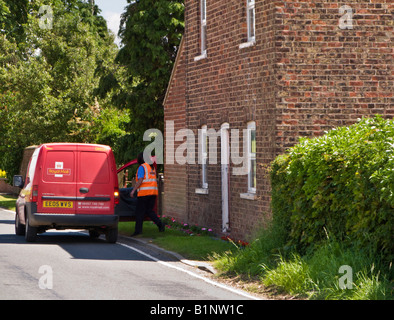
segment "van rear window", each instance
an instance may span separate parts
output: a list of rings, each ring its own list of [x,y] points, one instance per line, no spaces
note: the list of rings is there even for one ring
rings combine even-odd
[[[80,152],[80,178],[82,183],[87,183],[106,184],[110,182],[110,177],[108,161],[106,153],[98,152]]]
[[[74,158],[75,156],[73,151],[48,151],[46,155],[45,164],[43,172],[43,177],[44,181],[49,182],[75,182]]]

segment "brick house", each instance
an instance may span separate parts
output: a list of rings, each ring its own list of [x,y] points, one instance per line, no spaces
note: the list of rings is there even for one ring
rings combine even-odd
[[[165,186],[164,213],[186,222],[212,227],[215,232],[229,234],[236,238],[245,238],[270,218],[270,184],[265,169],[275,157],[297,142],[300,136],[317,136],[334,127],[352,124],[359,118],[379,113],[387,117],[394,116],[393,77],[393,12],[394,6],[392,0],[313,1],[269,0],[185,0],[185,31],[164,102],[165,124],[165,155],[174,155],[176,151],[182,152],[185,139],[178,141],[175,134],[181,129],[189,128],[199,142],[205,141],[208,130],[216,132],[217,144],[215,150],[201,142],[194,151],[203,159],[181,163],[165,160]],[[245,163],[229,161],[234,152],[242,156]],[[234,175],[235,170],[246,163],[248,172]],[[237,149],[231,142],[237,140],[233,129],[238,129],[240,142]],[[208,161],[209,154],[217,150],[217,163]]]

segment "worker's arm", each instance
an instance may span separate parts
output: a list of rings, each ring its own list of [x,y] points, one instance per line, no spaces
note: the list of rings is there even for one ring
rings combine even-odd
[[[143,182],[143,178],[139,178],[136,182],[135,185],[130,194],[131,197],[134,197],[134,193],[135,193],[142,183]]]

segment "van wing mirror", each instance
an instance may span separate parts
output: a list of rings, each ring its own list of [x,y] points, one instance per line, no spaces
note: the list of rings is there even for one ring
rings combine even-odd
[[[23,188],[24,185],[23,176],[19,175],[15,175],[13,178],[13,186],[16,187]]]

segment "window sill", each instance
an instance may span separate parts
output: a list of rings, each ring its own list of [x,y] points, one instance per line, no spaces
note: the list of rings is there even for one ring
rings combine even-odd
[[[240,198],[250,200],[256,200],[257,198],[256,194],[254,193],[241,193],[240,196]]]
[[[207,58],[207,54],[206,52],[198,56],[194,57],[194,61],[199,61],[204,59]]]
[[[257,43],[255,42],[257,41],[254,40],[250,41],[243,43],[239,45],[239,49],[242,49],[254,46]]]
[[[208,190],[208,188],[196,188],[195,191],[196,194],[205,194],[205,195],[209,193]]]

